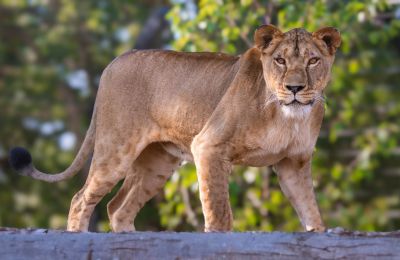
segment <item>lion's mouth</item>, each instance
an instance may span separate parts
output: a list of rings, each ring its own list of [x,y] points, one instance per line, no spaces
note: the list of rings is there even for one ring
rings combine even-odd
[[[294,100],[289,103],[285,104],[282,105],[289,106],[302,106],[313,105],[314,101],[315,100],[312,100],[306,103],[303,103],[297,100],[298,99],[292,99]]]

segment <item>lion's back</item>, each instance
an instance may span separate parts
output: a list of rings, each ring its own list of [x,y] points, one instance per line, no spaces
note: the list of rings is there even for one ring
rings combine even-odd
[[[218,53],[192,53],[158,50],[132,50],[116,58],[105,70],[102,76],[98,100],[102,103],[106,102],[116,111],[122,106],[145,110],[161,125],[168,127],[171,122],[182,125],[184,131],[190,130],[184,126],[198,122],[199,128],[211,114],[228,88],[235,76],[239,67],[237,63],[239,57]],[[192,125],[189,129],[198,129]]]

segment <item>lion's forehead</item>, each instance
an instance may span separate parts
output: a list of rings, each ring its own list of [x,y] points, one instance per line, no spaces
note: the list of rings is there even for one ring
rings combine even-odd
[[[285,33],[283,38],[279,45],[275,50],[275,55],[285,57],[302,57],[307,58],[317,56],[321,54],[318,49],[314,43],[312,38],[312,34],[301,28],[296,28]]]
[[[296,28],[284,33],[284,38],[289,39],[293,41],[296,41],[296,39],[298,40],[311,39],[312,36],[313,35],[304,29],[302,28]]]

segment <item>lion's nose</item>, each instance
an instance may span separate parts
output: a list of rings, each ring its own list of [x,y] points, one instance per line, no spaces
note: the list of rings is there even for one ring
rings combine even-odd
[[[286,85],[286,88],[294,94],[295,94],[303,89],[304,89],[305,86],[303,85]]]

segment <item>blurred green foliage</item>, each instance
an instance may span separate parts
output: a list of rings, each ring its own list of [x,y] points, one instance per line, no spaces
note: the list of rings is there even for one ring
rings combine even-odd
[[[313,177],[319,205],[327,225],[363,230],[387,230],[400,229],[400,143],[400,101],[400,21],[393,16],[397,7],[379,0],[359,1],[328,1],[324,0],[294,1],[207,0],[193,1],[174,0],[169,3],[170,10],[167,16],[174,39],[161,45],[170,44],[172,49],[188,51],[219,51],[239,55],[252,45],[252,38],[255,28],[264,23],[275,24],[284,31],[297,27],[313,31],[324,26],[335,26],[341,31],[343,42],[336,59],[331,82],[326,92],[327,101],[325,118],[313,160]],[[0,126],[0,226],[34,226],[60,228],[65,226],[69,203],[73,195],[83,185],[84,175],[62,183],[48,184],[13,175],[6,161],[8,148],[22,144],[30,149],[38,168],[52,173],[67,167],[75,155],[74,149],[63,149],[59,139],[72,132],[80,142],[87,126],[101,70],[117,55],[133,47],[141,29],[151,11],[161,3],[154,1],[22,1],[0,0]],[[294,231],[302,229],[293,209],[281,192],[275,175],[271,169],[236,167],[229,183],[235,230],[271,230]],[[203,222],[194,165],[187,164],[171,177],[164,190],[145,206],[137,218],[136,227],[140,230],[201,230]],[[97,229],[109,230],[105,205],[113,194],[109,194],[96,209]],[[70,78],[81,78],[84,86],[74,83]]]

